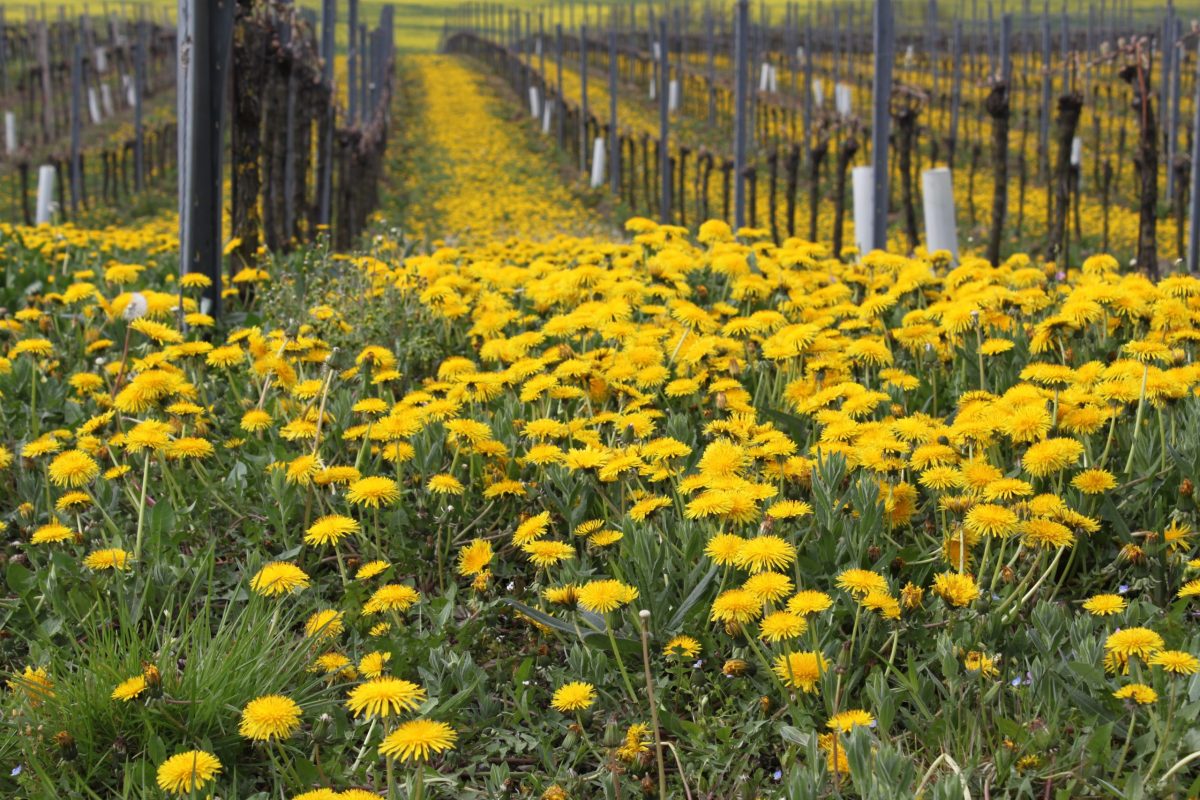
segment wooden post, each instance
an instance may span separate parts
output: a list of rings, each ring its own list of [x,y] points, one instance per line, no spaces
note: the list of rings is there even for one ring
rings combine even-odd
[[[1009,46],[1011,30],[1011,15],[1005,15],[1001,25],[999,71],[994,77],[993,86],[985,101],[985,109],[993,121],[993,149],[992,156],[994,169],[993,207],[987,252],[987,258],[994,265],[998,266],[1007,210],[1008,158],[1008,138],[1010,111],[1010,91],[1011,65],[1009,55]]]
[[[1171,53],[1169,72],[1164,70],[1163,79],[1166,85],[1166,95],[1163,102],[1167,109],[1166,136],[1166,161],[1167,173],[1166,196],[1168,202],[1172,201],[1176,192],[1175,177],[1175,163],[1177,152],[1181,86],[1181,63],[1183,59],[1183,51],[1178,43],[1182,35],[1182,26],[1180,21],[1173,17],[1172,35],[1165,45],[1165,50]]]
[[[669,147],[670,65],[670,45],[667,15],[663,14],[659,23],[660,52],[661,60],[659,72],[659,122],[661,198],[660,203],[660,221],[665,224],[672,222],[671,163]]]
[[[620,160],[620,138],[618,130],[618,67],[617,36],[615,30],[609,30],[609,97],[610,101],[609,116],[609,155],[610,189],[614,195],[619,198],[620,194],[621,167]]]
[[[42,116],[43,142],[50,143],[56,135],[53,96],[53,89],[49,48],[49,34],[46,22],[43,20],[36,23],[37,55],[40,73],[42,96]]]
[[[889,195],[888,155],[890,120],[890,100],[892,88],[892,72],[894,61],[894,26],[892,0],[876,0],[873,45],[875,60],[873,95],[872,145],[873,191],[873,222],[871,232],[871,246],[875,249],[886,250]]]
[[[749,9],[748,0],[737,0],[735,7],[734,32],[735,46],[734,58],[735,66],[734,119],[734,223],[735,229],[744,227],[746,210],[745,174],[747,149],[747,101],[749,74],[748,52],[749,40]]]
[[[336,10],[337,0],[323,0],[322,11],[321,45],[323,82],[329,91],[328,100],[320,121],[318,176],[318,224],[327,226],[331,223],[332,211],[333,147],[336,114],[336,105],[334,101],[334,63],[336,52]]]
[[[563,93],[563,27],[560,21],[556,26],[556,74],[557,94],[554,105],[557,145],[560,150],[565,149],[565,99]]]
[[[348,0],[349,10],[347,57],[348,85],[348,121],[351,126],[355,125],[359,119],[357,96],[358,47],[357,42],[358,20],[358,0]]]
[[[1049,181],[1049,135],[1052,83],[1050,60],[1051,56],[1051,37],[1047,0],[1043,10],[1041,34],[1042,54],[1042,91],[1039,132],[1039,167],[1045,180]]]
[[[135,99],[134,112],[135,132],[134,136],[135,148],[135,189],[140,192],[145,186],[144,95],[147,88],[146,72],[147,66],[147,23],[140,19],[135,26],[134,91]]]
[[[180,260],[181,276],[191,272],[205,273],[212,281],[205,291],[207,313],[219,317],[221,304],[221,253],[222,181],[221,162],[224,107],[224,89],[227,83],[233,18],[234,0],[179,0],[177,21],[178,75],[179,174]]]
[[[78,216],[82,194],[81,137],[83,105],[82,44],[77,37],[73,43],[71,55],[71,98],[70,109],[71,113],[70,128],[71,133],[69,177],[70,181],[71,212],[73,217]]]
[[[5,34],[6,29],[5,12],[4,8],[0,6],[0,95],[6,94],[8,89],[7,72],[8,55],[7,52],[7,38]]]
[[[578,125],[579,141],[579,168],[581,173],[588,173],[588,151],[587,130],[588,108],[588,82],[587,24],[581,24],[579,31],[580,67],[581,95]]]
[[[1194,81],[1193,116],[1191,159],[1189,229],[1189,241],[1187,255],[1187,266],[1190,273],[1196,273],[1200,267],[1200,42],[1197,42],[1196,71]]]

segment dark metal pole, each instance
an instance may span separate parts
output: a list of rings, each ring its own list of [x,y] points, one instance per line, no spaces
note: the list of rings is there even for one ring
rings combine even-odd
[[[746,165],[747,137],[746,103],[748,91],[749,0],[737,0],[735,7],[734,32],[735,44],[735,53],[734,142],[734,228],[744,227],[746,212],[745,171]]]
[[[179,0],[177,23],[178,63],[178,111],[180,171],[180,275],[195,272],[206,274],[211,280],[201,310],[215,316],[220,314],[221,286],[222,134],[225,109],[224,91],[227,84],[233,21],[234,0]]]
[[[889,191],[888,156],[890,119],[890,100],[892,88],[892,73],[894,61],[894,36],[892,0],[876,0],[873,45],[875,56],[872,135],[873,201],[872,248],[886,250]]]

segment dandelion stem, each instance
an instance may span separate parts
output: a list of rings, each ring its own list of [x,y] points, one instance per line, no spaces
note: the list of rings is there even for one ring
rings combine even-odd
[[[632,684],[621,655],[613,631],[613,627],[610,621],[606,619],[605,624],[606,632],[615,657],[626,689],[631,701],[636,703],[637,696],[633,689]]]
[[[1114,781],[1118,780],[1125,762],[1129,747],[1131,742],[1135,718],[1135,714],[1131,711],[1126,735],[1122,749],[1120,752],[1116,767],[1113,773],[1113,777]]]
[[[143,540],[147,490],[150,461],[150,455],[148,451],[144,458],[144,466],[140,494],[138,517],[135,542],[134,555],[134,560],[139,561],[140,557]]]
[[[1148,373],[1149,363],[1143,365],[1143,372],[1137,410],[1135,415],[1134,428],[1127,459],[1124,469],[1124,474],[1129,474],[1132,470],[1137,441],[1143,417],[1145,402]]]
[[[424,795],[424,763],[418,762],[417,770],[414,779],[414,784],[412,796],[412,800],[422,800]]]
[[[663,748],[656,699],[652,677],[651,666],[649,654],[649,635],[648,624],[650,613],[647,609],[639,613],[644,671],[655,741],[659,786],[659,794],[660,800],[667,800],[665,770],[662,748]]]
[[[1145,774],[1147,784],[1149,784],[1156,768],[1168,744],[1171,726],[1173,721],[1173,713],[1175,709],[1178,681],[1172,681],[1167,713],[1163,730],[1158,743],[1155,754]]]

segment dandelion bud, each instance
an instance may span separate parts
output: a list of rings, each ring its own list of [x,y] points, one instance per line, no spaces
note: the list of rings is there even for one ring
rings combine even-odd
[[[1015,578],[1014,570],[1009,566],[1005,565],[1001,571],[1001,579],[1006,584],[1012,584]]]
[[[772,707],[772,698],[766,695],[764,695],[759,698],[759,705],[760,709],[763,714],[769,714]]]
[[[143,677],[146,683],[148,694],[152,697],[160,697],[162,693],[161,675],[156,665],[152,664],[143,664]]]
[[[902,589],[900,595],[900,603],[907,609],[916,609],[920,607],[923,601],[924,589],[909,582]]]
[[[1194,493],[1194,487],[1193,483],[1190,479],[1185,478],[1180,485],[1179,490],[1180,495],[1187,498],[1191,498]]]
[[[731,658],[725,662],[722,668],[722,673],[728,677],[740,677],[744,675],[751,675],[754,671],[753,665],[741,659]]]
[[[78,754],[75,740],[71,734],[64,730],[55,734],[53,738],[55,744],[59,747],[60,755],[64,761],[71,761],[75,759]]]
[[[603,747],[610,749],[618,747],[623,743],[624,738],[618,726],[613,722],[606,723],[603,739]]]

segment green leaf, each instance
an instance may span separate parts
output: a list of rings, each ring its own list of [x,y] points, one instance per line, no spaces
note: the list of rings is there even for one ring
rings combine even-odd
[[[505,602],[526,616],[543,625],[559,632],[576,637],[580,641],[592,648],[607,651],[612,647],[607,636],[608,626],[601,621],[604,626],[601,633],[586,631],[576,624],[566,622],[510,598],[504,598]],[[617,647],[622,654],[633,657],[640,657],[640,642],[622,637],[614,637]]]
[[[36,586],[36,575],[22,564],[15,562],[10,562],[7,567],[6,572],[6,583],[18,594],[22,596]]]
[[[780,730],[781,738],[786,742],[797,745],[801,747],[808,747],[811,736],[811,734],[789,725],[781,725]]]
[[[1131,536],[1131,530],[1129,526],[1125,521],[1109,496],[1107,494],[1103,496],[1100,510],[1106,518],[1121,535],[1127,538]]]
[[[714,565],[696,585],[675,612],[667,626],[667,631],[672,632],[678,630],[682,624],[688,612],[699,600],[719,570],[718,566]]]
[[[1105,675],[1101,669],[1095,665],[1083,662],[1073,661],[1068,663],[1069,669],[1080,677],[1091,686],[1103,686],[1106,682]]]

